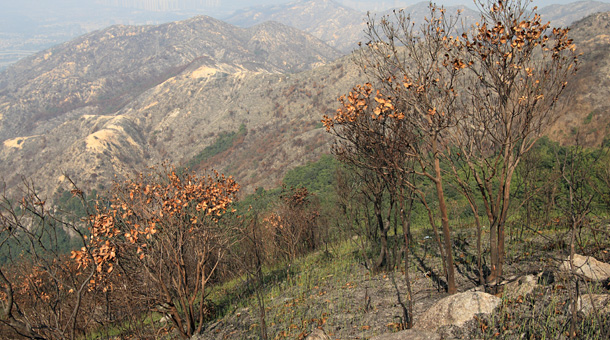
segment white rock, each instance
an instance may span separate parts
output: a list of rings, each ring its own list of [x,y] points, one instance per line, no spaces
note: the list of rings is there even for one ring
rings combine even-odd
[[[431,331],[446,325],[454,325],[460,327],[473,318],[477,314],[490,314],[500,304],[501,299],[488,293],[468,291],[468,292],[460,293],[449,296],[439,301],[422,314],[415,324],[414,329]]]
[[[377,336],[370,339],[371,340],[440,340],[441,338],[439,334],[432,332],[428,332],[420,330],[411,329],[393,333],[388,333]]]
[[[520,296],[524,297],[532,292],[538,286],[537,282],[537,278],[533,275],[526,275],[506,284],[504,290],[504,296],[510,299],[514,299]]]
[[[610,313],[610,295],[606,294],[585,294],[580,296],[579,295],[577,303],[578,310],[583,312],[584,314],[588,314],[592,313],[596,310],[600,313],[607,314],[605,313]]]
[[[323,331],[325,330],[317,328],[313,330],[313,332],[306,337],[305,340],[333,340]]]
[[[598,281],[602,281],[607,280],[610,276],[610,264],[599,261],[593,257],[575,254],[574,259],[574,266],[577,274],[581,275],[585,277],[590,280]],[[570,263],[569,258],[560,264],[559,270],[565,272],[570,272]]]

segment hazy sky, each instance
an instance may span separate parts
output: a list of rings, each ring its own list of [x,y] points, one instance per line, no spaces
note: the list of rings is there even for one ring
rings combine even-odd
[[[11,32],[35,31],[38,27],[43,27],[42,34],[58,25],[63,26],[70,24],[78,25],[78,29],[89,31],[115,24],[156,24],[183,19],[197,15],[209,15],[222,20],[237,10],[254,6],[290,3],[298,0],[0,0],[0,39],[5,35]],[[423,0],[333,0],[346,6],[364,12],[368,10],[379,11],[399,7],[404,7],[418,3]],[[473,0],[436,0],[436,4],[447,5],[454,5],[461,4],[474,8]],[[536,0],[532,3],[540,8],[553,3],[558,4],[576,2],[572,0]],[[610,0],[597,0],[605,2],[610,2]]]
[[[174,10],[189,10],[198,9],[209,14],[226,15],[235,10],[242,8],[260,5],[279,4],[292,2],[296,0],[0,0],[0,12],[26,10],[34,12],[38,10],[43,11],[50,9],[75,10],[79,8],[88,9],[101,5],[120,5],[120,7],[134,7],[142,9],[146,3],[163,3],[165,7]],[[422,1],[419,0],[333,0],[339,3],[362,11],[371,10],[380,10],[411,5]],[[436,0],[436,4],[451,5],[462,4],[474,8],[473,0]],[[535,0],[534,4],[540,8],[550,4],[562,4],[576,2],[573,0]],[[597,0],[604,2],[610,2],[610,0]]]
[[[344,4],[344,5],[353,7],[357,9],[363,9],[371,5],[382,7],[382,9],[404,6],[410,4],[414,4],[422,1],[414,0],[409,1],[399,0],[373,0],[369,1],[357,0],[334,0],[337,2]],[[434,3],[445,5],[465,5],[474,9],[474,4],[472,0],[438,0]],[[535,6],[542,7],[552,4],[565,4],[579,1],[577,0],[536,0],[532,2]],[[602,2],[610,2],[610,0],[596,0]],[[291,2],[289,0],[281,2]]]

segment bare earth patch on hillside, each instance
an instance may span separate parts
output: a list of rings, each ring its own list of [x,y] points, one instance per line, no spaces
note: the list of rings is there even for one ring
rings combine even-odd
[[[39,137],[37,136],[28,136],[26,137],[19,137],[11,139],[8,139],[3,142],[3,145],[8,148],[11,148],[22,149],[25,141],[31,138]],[[2,116],[3,115],[0,115],[0,120]]]

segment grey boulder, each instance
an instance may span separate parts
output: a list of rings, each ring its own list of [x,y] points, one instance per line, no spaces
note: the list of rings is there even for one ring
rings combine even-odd
[[[606,294],[584,294],[578,297],[577,306],[578,310],[582,312],[587,315],[597,311],[602,314],[610,313],[610,295]]]
[[[524,297],[533,292],[533,291],[538,285],[538,278],[533,275],[526,275],[519,278],[506,284],[504,288],[504,296],[510,299],[515,299],[519,297],[519,296]]]

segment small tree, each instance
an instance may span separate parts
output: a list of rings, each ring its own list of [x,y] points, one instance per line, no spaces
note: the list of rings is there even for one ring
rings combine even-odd
[[[178,175],[173,168],[165,168],[163,172],[154,171],[114,185],[108,207],[100,207],[98,213],[91,217],[92,225],[88,246],[93,248],[92,257],[86,257],[84,251],[74,251],[72,255],[82,267],[95,267],[98,275],[92,282],[99,284],[103,283],[105,276],[118,270],[120,276],[129,281],[128,286],[152,309],[169,316],[179,334],[186,339],[201,331],[205,320],[210,312],[205,300],[207,284],[212,280],[224,257],[231,241],[230,228],[226,228],[219,222],[226,218],[239,187],[234,180],[214,172],[210,175],[198,176],[188,171]]]
[[[57,210],[38,194],[33,182],[24,180],[21,189],[21,199],[13,201],[5,191],[0,199],[0,251],[2,262],[0,266],[0,324],[23,337],[31,339],[74,339],[93,326],[96,302],[102,292],[94,289],[88,289],[89,282],[96,274],[95,268],[79,268],[66,254],[72,242],[81,242],[83,259],[92,260],[91,248],[87,245],[86,235],[82,232],[84,226],[81,221]],[[88,208],[84,193],[75,187],[71,192],[82,201],[83,207]]]
[[[398,204],[397,195],[388,193],[395,193],[401,183],[396,183],[398,173],[393,169],[393,163],[398,161],[395,157],[405,157],[407,142],[400,141],[396,137],[402,138],[401,126],[389,116],[394,112],[392,103],[386,100],[380,92],[374,95],[371,83],[363,86],[357,86],[346,96],[340,97],[341,107],[336,113],[334,117],[325,116],[323,122],[329,132],[337,136],[337,140],[333,147],[333,152],[339,160],[347,164],[362,184],[360,189],[363,197],[373,205],[373,229],[368,231],[369,238],[374,241],[379,240],[380,246],[379,253],[372,266],[377,270],[382,269],[388,261],[389,252],[388,245],[388,233],[391,227],[391,218]]]
[[[505,224],[509,213],[512,177],[523,155],[530,150],[556,116],[553,109],[564,89],[577,61],[572,40],[568,38],[568,29],[550,28],[550,24],[541,22],[540,16],[530,9],[528,0],[499,0],[495,2],[477,1],[481,14],[481,21],[461,35],[461,39],[453,45],[460,64],[464,66],[465,73],[459,80],[462,114],[448,141],[460,148],[459,157],[467,165],[475,180],[490,226],[491,272],[489,280],[502,276],[505,253]]]
[[[451,241],[451,233],[444,190],[444,179],[441,161],[446,155],[449,146],[444,138],[448,130],[457,125],[458,109],[455,84],[462,71],[464,65],[449,52],[455,43],[455,27],[457,19],[446,15],[445,10],[431,5],[429,18],[418,29],[401,10],[392,17],[383,17],[379,23],[369,16],[366,33],[370,41],[361,51],[356,62],[375,83],[369,87],[378,89],[374,99],[376,103],[373,112],[372,121],[377,121],[376,129],[367,129],[373,138],[348,141],[354,145],[361,145],[362,150],[371,154],[368,158],[384,178],[388,188],[396,184],[396,178],[401,182],[411,174],[418,175],[417,181],[401,183],[419,192],[419,199],[426,201],[422,185],[430,181],[434,186],[437,198],[443,236],[441,251],[449,292],[455,294],[456,290]],[[355,119],[344,119],[341,115],[348,117],[355,112],[366,112],[371,102],[360,98],[358,102],[348,97],[333,121],[351,129]],[[356,136],[366,135],[366,128],[357,130]],[[325,121],[328,129],[333,127],[328,117]],[[431,225],[436,228],[435,218],[430,216]],[[339,137],[340,142],[345,139],[340,132]],[[396,195],[389,200],[397,200]]]
[[[252,286],[257,299],[258,309],[259,307],[260,337],[263,340],[268,340],[268,332],[266,320],[266,311],[264,293],[264,281],[263,266],[268,263],[270,243],[268,239],[273,237],[260,221],[257,212],[252,210],[251,216],[245,217],[242,221],[242,227],[240,230],[240,241],[235,251],[235,255],[236,259],[234,261],[238,268],[246,273],[247,283]]]
[[[285,186],[280,196],[280,202],[263,220],[269,234],[273,242],[272,248],[277,255],[289,261],[295,260],[297,256],[301,255],[313,250],[318,246],[320,233],[318,224],[319,218],[319,205],[314,196],[304,187],[287,189]]]
[[[360,128],[355,124],[357,113],[366,112],[371,102],[366,100],[371,95],[348,97],[334,118],[324,118],[327,129],[336,131],[340,142],[356,145],[346,149],[364,166],[380,165],[379,158],[386,159],[385,149],[394,150],[383,126],[398,124],[404,146],[399,149],[409,157],[394,157],[398,161],[376,167],[389,174],[388,169],[419,176],[417,183],[411,183],[414,191],[428,180],[434,184],[443,234],[442,256],[444,260],[449,292],[456,292],[452,254],[451,231],[443,185],[450,179],[464,193],[474,214],[478,217],[477,198],[482,200],[490,225],[491,269],[490,281],[502,275],[504,258],[504,227],[508,215],[513,174],[520,160],[554,119],[553,110],[576,63],[573,43],[567,36],[568,29],[551,29],[540,21],[540,17],[528,8],[528,1],[499,1],[495,2],[479,2],[481,21],[460,35],[456,29],[457,17],[448,17],[444,9],[430,5],[430,15],[418,29],[404,13],[397,11],[393,17],[384,17],[378,24],[370,17],[367,33],[370,42],[362,49],[357,62],[379,90],[374,100],[380,105],[373,108],[373,120],[384,112],[392,123]],[[471,189],[468,177],[476,183],[476,189]],[[352,134],[358,138],[347,138],[347,130]],[[380,138],[361,138],[369,134]],[[333,124],[340,124],[341,130],[335,129]],[[414,163],[402,161],[414,158]]]

